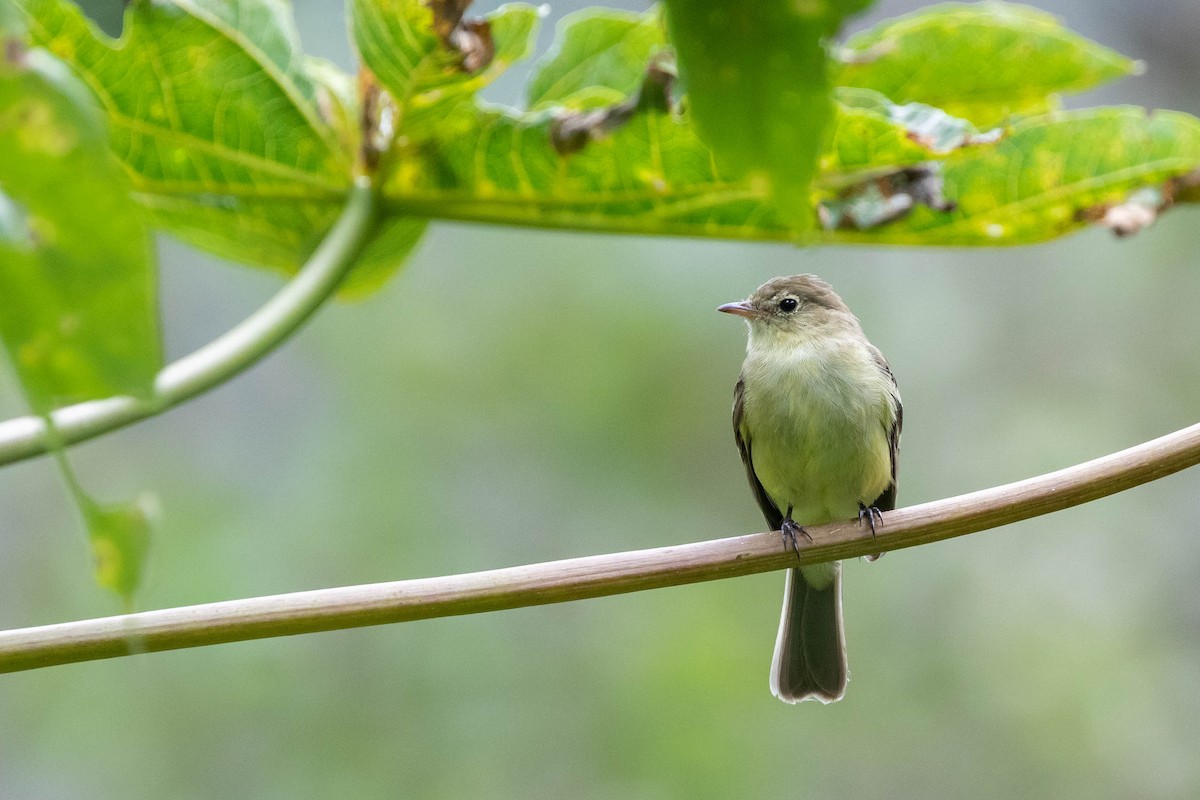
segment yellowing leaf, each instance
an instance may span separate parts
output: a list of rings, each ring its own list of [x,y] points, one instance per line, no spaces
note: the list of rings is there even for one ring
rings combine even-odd
[[[129,605],[141,580],[150,543],[151,529],[158,514],[157,499],[147,494],[130,503],[99,505],[87,499],[82,505],[93,555],[97,583],[120,596]]]

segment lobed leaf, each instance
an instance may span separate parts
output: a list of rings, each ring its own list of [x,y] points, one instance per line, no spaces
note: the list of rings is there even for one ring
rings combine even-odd
[[[647,97],[645,75],[667,46],[660,15],[591,10],[564,19],[554,48],[537,64],[529,88],[530,113],[480,107],[475,94],[530,50],[539,12],[527,5],[506,5],[481,20],[464,19],[465,0],[352,0],[352,32],[364,62],[393,99],[392,147],[380,164],[393,220],[353,278],[359,290],[379,284],[417,241],[427,216],[617,231],[836,241],[918,241],[918,222],[932,239],[994,243],[1043,235],[1054,225],[1042,217],[1006,226],[998,239],[980,195],[1007,188],[987,185],[970,168],[989,152],[1004,170],[1034,152],[980,132],[954,109],[978,122],[1049,107],[1049,93],[1082,88],[1130,71],[1132,63],[1071,33],[1043,13],[1012,4],[946,5],[886,24],[850,40],[851,62],[833,67],[840,88],[830,100],[824,40],[863,0],[801,6],[776,0],[754,6],[715,6],[695,0],[672,0],[669,26],[691,94],[681,114],[665,84],[663,97]],[[303,57],[282,0],[135,0],[124,36],[114,44],[92,30],[65,0],[18,0],[37,39],[61,53],[95,90],[112,121],[114,145],[133,174],[138,198],[158,224],[220,255],[290,270],[306,256],[339,209],[358,146],[358,101],[345,74]],[[878,213],[868,230],[802,231],[813,222],[813,202],[844,202],[872,180],[942,160],[948,212],[918,208],[895,222]],[[554,138],[568,121],[574,139],[568,148]],[[1049,135],[1043,147],[1080,147]],[[1041,120],[1052,131],[1077,117]],[[885,73],[901,77],[884,86]]]
[[[32,407],[42,414],[62,404],[122,394],[147,395],[161,363],[156,303],[155,270],[148,232],[130,195],[128,181],[107,147],[107,132],[87,90],[62,63],[42,50],[27,50],[15,40],[8,40],[0,63],[0,200],[0,335]]]
[[[353,149],[345,115],[345,92],[323,67],[303,57],[287,4],[279,0],[135,0],[128,9],[122,38],[114,42],[95,30],[67,0],[17,0],[34,41],[59,55],[84,79],[108,116],[112,148],[127,166],[138,198],[156,224],[179,237],[229,259],[294,271],[307,257],[338,214],[351,179]]]
[[[392,207],[406,212],[539,226],[750,238],[781,238],[778,215],[771,209],[766,186],[721,169],[685,115],[674,113],[667,102],[624,102],[611,108],[625,111],[620,117],[568,111],[556,105],[526,113],[495,108],[478,110],[468,132],[445,140],[399,141],[391,161],[397,166],[383,187]],[[827,191],[879,173],[940,158],[961,147],[995,139],[980,136],[970,124],[926,108],[923,115],[908,107],[898,107],[869,90],[840,90],[830,141],[822,157],[821,185]],[[593,120],[593,128],[581,148],[562,155],[555,139],[564,119]],[[918,128],[906,127],[905,118],[919,121]],[[663,87],[647,82],[639,92]]]
[[[391,209],[406,213],[522,225],[636,233],[774,240],[795,238],[760,184],[722,172],[689,124],[667,111],[646,109],[573,155],[560,155],[550,143],[556,114],[551,110],[521,114],[492,109],[478,111],[474,135],[410,145],[398,155],[399,168],[384,187]],[[923,194],[937,189],[936,209],[918,206],[905,216],[866,229],[813,230],[806,241],[963,245],[1021,244],[1048,239],[1085,225],[1084,208],[1122,200],[1128,192],[1186,174],[1200,166],[1200,121],[1185,114],[1118,108],[1036,118],[1017,124],[1006,137],[941,153],[919,146],[909,135],[892,131],[875,153],[854,160],[840,153],[855,151],[850,145],[838,150],[837,130],[829,159],[883,174],[940,160],[942,169],[921,182]],[[841,188],[863,176],[827,174],[817,198],[832,203]],[[850,142],[863,141],[855,131]]]
[[[965,118],[981,126],[994,126],[1013,116],[1043,113],[1055,107],[1056,93],[1081,91],[1136,72],[1138,64],[1063,27],[1054,16],[1028,6],[994,1],[972,4],[950,3],[929,7],[882,24],[848,39],[842,54],[843,63],[833,71],[836,84],[873,89],[898,102],[918,102],[941,108],[951,115]]]

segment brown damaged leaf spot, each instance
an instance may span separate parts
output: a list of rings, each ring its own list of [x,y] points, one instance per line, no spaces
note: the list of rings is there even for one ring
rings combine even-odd
[[[940,168],[936,163],[906,168],[862,182],[846,189],[836,200],[821,203],[818,207],[818,219],[825,230],[841,229],[870,230],[906,217],[916,206],[923,205],[935,211],[947,213],[956,209],[956,204],[943,196],[943,181]]]
[[[1131,236],[1151,226],[1161,214],[1177,203],[1200,201],[1200,169],[1168,180],[1160,187],[1146,187],[1133,191],[1119,204],[1100,204],[1081,209],[1076,214],[1077,220],[1097,224],[1110,230],[1118,237]]]
[[[463,19],[465,12],[472,0],[430,0],[429,4],[433,14],[433,29],[446,47],[462,56],[460,65],[463,72],[474,73],[488,66],[494,58],[495,46],[490,24],[482,19]]]
[[[1080,221],[1098,224],[1110,230],[1118,237],[1125,237],[1137,233],[1153,224],[1161,211],[1165,209],[1163,194],[1157,189],[1140,189],[1129,195],[1125,201],[1115,204],[1100,204],[1081,209],[1076,214],[1076,218]]]
[[[639,90],[623,102],[603,108],[577,112],[565,112],[555,118],[549,130],[551,144],[559,155],[566,156],[583,150],[589,142],[604,138],[623,125],[639,112],[654,111],[667,114],[674,110],[672,97],[676,76],[673,68],[664,61],[655,61],[649,66]]]
[[[933,137],[919,132],[910,130],[905,135],[907,139],[928,150],[932,150],[936,142]]]
[[[1164,197],[1169,204],[1182,203],[1200,202],[1200,168],[1167,181],[1164,187]]]
[[[1123,237],[1132,235],[1150,226],[1156,219],[1158,215],[1158,209],[1153,206],[1142,205],[1135,202],[1130,202],[1117,205],[1109,208],[1099,222],[1104,227],[1110,228],[1117,237]]]
[[[429,0],[428,4],[433,14],[433,29],[441,39],[447,40],[454,29],[458,27],[461,22],[466,10],[473,0]]]
[[[26,48],[23,42],[18,39],[12,38],[6,38],[3,45],[4,59],[5,63],[19,67],[24,67],[26,60]]]
[[[359,169],[364,174],[374,174],[378,169],[382,155],[389,150],[394,136],[394,106],[390,96],[381,85],[374,73],[364,67],[359,70],[357,88],[360,111],[361,139],[359,157]]]
[[[964,135],[952,140],[947,140],[944,136],[940,137],[922,130],[912,129],[906,132],[906,138],[925,149],[933,153],[942,154],[950,152],[955,149],[960,149],[974,146],[995,144],[1003,138],[1003,130],[998,127],[989,131],[974,135]]]

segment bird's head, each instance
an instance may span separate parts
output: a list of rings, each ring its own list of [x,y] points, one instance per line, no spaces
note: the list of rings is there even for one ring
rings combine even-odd
[[[806,274],[775,278],[761,285],[748,299],[719,306],[717,310],[743,317],[749,325],[752,345],[756,340],[761,343],[794,341],[807,339],[828,324],[849,324],[857,328],[857,321],[846,305],[828,283],[813,275]]]

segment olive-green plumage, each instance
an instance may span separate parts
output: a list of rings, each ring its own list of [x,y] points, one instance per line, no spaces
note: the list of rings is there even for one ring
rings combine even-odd
[[[733,419],[735,436],[753,492],[769,525],[775,530],[849,519],[869,509],[890,510],[895,506],[897,452],[902,421],[902,406],[896,383],[885,358],[864,336],[858,320],[827,283],[810,274],[772,279],[758,288],[748,300],[721,306],[719,310],[745,317],[750,329],[747,354],[735,392]],[[784,605],[771,673],[771,691],[787,703],[810,699],[828,703],[843,697],[848,677],[842,623],[840,562],[788,569]]]

